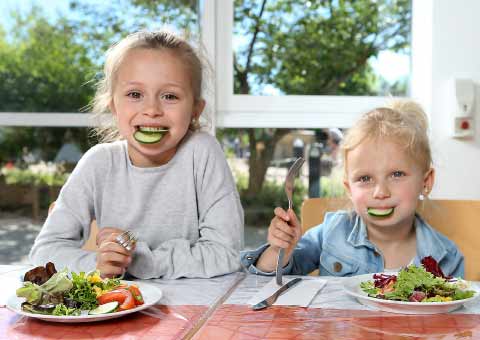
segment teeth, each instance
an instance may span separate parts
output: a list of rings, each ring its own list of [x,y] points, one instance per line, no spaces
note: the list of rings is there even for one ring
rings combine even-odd
[[[146,132],[161,132],[168,131],[168,128],[160,127],[143,126],[139,126],[139,131]]]

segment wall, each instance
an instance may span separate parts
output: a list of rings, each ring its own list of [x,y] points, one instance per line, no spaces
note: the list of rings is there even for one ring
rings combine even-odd
[[[478,17],[480,10],[480,0],[460,0],[453,2],[449,0],[414,0],[413,4],[412,71],[412,97],[420,101],[426,109],[430,116],[432,147],[436,173],[436,183],[431,198],[458,199],[480,199],[480,21]],[[455,108],[453,78],[470,78],[476,83],[475,121],[475,137],[470,139],[455,139],[451,137],[452,113]]]

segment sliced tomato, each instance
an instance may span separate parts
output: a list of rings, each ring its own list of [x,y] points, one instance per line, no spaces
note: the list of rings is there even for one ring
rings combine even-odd
[[[119,303],[119,311],[131,309],[135,307],[135,300],[132,294],[129,290],[123,289],[117,289],[112,291],[107,292],[97,297],[97,300],[100,305],[111,302],[116,301]]]
[[[144,304],[144,300],[142,295],[138,287],[134,284],[131,284],[128,289],[132,294],[134,298],[135,302],[136,305],[140,305]]]

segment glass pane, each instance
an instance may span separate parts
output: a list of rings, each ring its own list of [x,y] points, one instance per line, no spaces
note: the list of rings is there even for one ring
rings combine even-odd
[[[235,0],[233,38],[234,60],[234,94],[270,95],[393,95],[400,96],[408,94],[410,70],[411,0],[381,0],[373,2],[368,0],[324,1],[296,0],[280,0],[271,2],[244,0]]]
[[[85,128],[50,128],[0,127],[0,260],[0,264],[9,264],[25,262],[30,248],[47,214],[49,204],[55,200],[62,185],[84,152],[96,142],[88,137],[89,130]]]
[[[144,1],[122,0],[107,2],[101,2],[90,0],[54,0],[46,2],[27,0],[19,2],[15,0],[5,0],[0,2],[0,111],[7,112],[81,112],[87,110],[95,90],[94,84],[96,77],[100,74],[105,52],[110,45],[129,33],[145,28],[152,30],[167,27],[180,33],[187,31],[192,41],[197,41],[199,33],[197,1]]]
[[[233,174],[236,180],[242,204],[245,211],[245,248],[253,248],[266,242],[267,228],[273,216],[273,211],[276,206],[288,207],[283,185],[289,167],[297,157],[302,156],[306,160],[296,181],[294,195],[294,209],[299,217],[302,200],[308,197],[336,197],[344,195],[342,180],[342,171],[338,165],[338,147],[343,135],[343,131],[336,128],[329,129],[306,130],[284,129],[217,129],[217,137],[222,145]]]

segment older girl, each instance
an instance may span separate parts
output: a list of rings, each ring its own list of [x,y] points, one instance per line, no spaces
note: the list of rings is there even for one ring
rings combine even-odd
[[[31,262],[38,265],[52,260],[59,269],[67,265],[71,270],[84,271],[99,269],[103,276],[115,276],[126,272],[140,279],[157,278],[210,277],[236,271],[240,266],[238,257],[243,241],[243,213],[234,181],[221,148],[213,136],[199,131],[199,118],[205,105],[202,95],[202,63],[192,47],[187,42],[168,32],[139,32],[126,37],[107,52],[104,75],[98,86],[93,108],[98,115],[106,115],[114,117],[114,124],[98,130],[105,143],[94,146],[81,159],[63,188],[52,212],[48,217],[30,253]],[[97,239],[98,249],[96,253],[83,250],[81,246],[89,236],[90,224],[95,218],[100,229]],[[116,242],[117,236],[128,229],[139,238],[136,246],[130,250]]]

